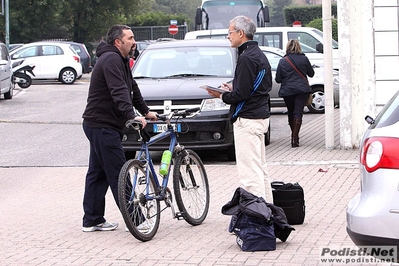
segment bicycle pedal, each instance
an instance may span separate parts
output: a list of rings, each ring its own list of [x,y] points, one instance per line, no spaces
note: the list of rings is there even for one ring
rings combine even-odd
[[[175,217],[177,220],[181,220],[185,219],[185,215],[183,213],[179,212],[178,211],[175,215]]]

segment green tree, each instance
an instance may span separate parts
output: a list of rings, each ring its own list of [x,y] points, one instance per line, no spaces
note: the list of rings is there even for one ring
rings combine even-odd
[[[65,16],[65,14],[62,10],[64,1],[54,1],[48,0],[36,1],[14,0],[9,2],[10,12],[10,16],[9,20],[10,24],[10,43],[20,43],[18,42],[26,43],[38,40],[60,38],[70,38],[71,34],[72,24],[71,26],[70,16]]]
[[[143,8],[138,8],[143,11],[140,13],[152,13],[156,12],[157,14],[164,13],[163,17],[170,15],[175,15],[179,17],[184,17],[185,19],[177,23],[182,24],[185,22],[188,24],[190,29],[194,29],[195,14],[197,7],[201,5],[202,0],[150,0],[143,5],[141,3],[139,7],[143,6]],[[136,17],[134,20],[134,24],[138,23]],[[146,25],[144,21],[142,21],[141,24]]]
[[[292,4],[292,0],[269,0],[267,3],[269,7],[270,17],[270,21],[267,25],[273,27],[280,26],[287,26],[285,22],[284,12],[283,8]]]
[[[321,31],[323,31],[323,23],[322,18],[318,18],[311,21],[305,26],[310,27],[311,27],[319,29]],[[337,41],[338,41],[338,30],[337,19],[333,19],[332,22],[332,38]]]
[[[13,0],[9,1],[10,13],[9,21],[10,29],[10,43],[28,43],[34,41],[46,39],[66,39],[84,43],[99,41],[106,33],[108,28],[114,24],[131,24],[133,20],[137,24],[144,25],[143,21],[139,22],[140,15],[150,12],[161,12],[156,14],[162,17],[158,21],[168,20],[168,25],[170,19],[178,19],[180,24],[193,22],[195,17],[195,10],[201,4],[201,0],[111,0],[25,0]],[[0,20],[0,40],[5,42],[5,24],[4,20]],[[148,17],[144,15],[140,18],[144,20]],[[146,21],[157,21],[155,18]]]
[[[137,0],[130,0],[126,1],[118,0],[77,0],[73,1],[67,1],[70,7],[71,12],[73,15],[73,37],[74,41],[82,42],[87,41],[96,41],[106,34],[108,28],[114,24],[127,24],[130,17],[138,14],[137,7],[141,1]]]

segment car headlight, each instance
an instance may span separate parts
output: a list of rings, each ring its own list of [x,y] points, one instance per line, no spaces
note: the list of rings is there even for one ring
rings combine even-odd
[[[206,99],[203,101],[203,105],[201,109],[201,111],[205,111],[222,110],[229,109],[230,106],[222,101],[221,99],[217,98],[212,98],[210,99]]]

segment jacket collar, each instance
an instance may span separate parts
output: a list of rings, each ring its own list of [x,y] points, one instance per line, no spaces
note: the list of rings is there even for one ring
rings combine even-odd
[[[249,41],[242,43],[238,48],[238,52],[240,56],[248,47],[256,45],[256,46],[258,45],[257,41],[250,40]]]

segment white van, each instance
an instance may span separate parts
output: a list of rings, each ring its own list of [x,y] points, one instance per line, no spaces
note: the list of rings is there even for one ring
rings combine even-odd
[[[288,40],[293,39],[298,39],[301,43],[302,51],[308,57],[312,64],[322,66],[324,65],[323,46],[323,32],[317,29],[309,27],[258,27],[254,39],[261,46],[267,46],[279,48],[285,51]],[[227,36],[228,29],[216,29],[212,30],[191,31],[185,34],[185,39],[220,38],[226,38]],[[332,39],[332,44],[333,52],[332,56],[333,60],[333,69],[339,70],[339,57],[338,42]]]

